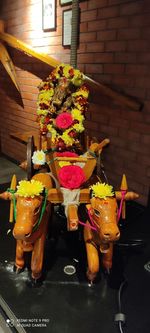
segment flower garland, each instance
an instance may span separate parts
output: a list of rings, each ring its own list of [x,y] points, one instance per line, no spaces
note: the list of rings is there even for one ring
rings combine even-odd
[[[85,120],[84,114],[88,107],[88,100],[89,92],[88,88],[84,85],[84,81],[83,74],[79,70],[75,69],[69,65],[62,64],[56,67],[45,81],[42,81],[39,87],[39,92],[37,106],[37,113],[38,117],[37,120],[39,124],[41,133],[45,134],[49,132],[51,133],[51,140],[57,151],[71,150],[75,152],[79,142],[79,134],[84,131],[83,121]]]
[[[97,182],[99,183],[95,183],[97,184],[91,186],[90,188],[92,191],[92,195],[93,197],[97,197],[101,199],[105,199],[109,196],[110,197],[114,196],[114,194],[113,187],[110,185],[103,183]]]

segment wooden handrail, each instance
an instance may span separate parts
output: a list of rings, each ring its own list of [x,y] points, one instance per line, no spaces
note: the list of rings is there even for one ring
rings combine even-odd
[[[34,50],[33,48],[15,37],[7,33],[1,32],[0,33],[0,39],[5,42],[9,44],[9,45],[34,57],[51,66],[51,67],[55,67],[60,64],[60,62],[53,58],[45,54],[43,54]]]
[[[126,96],[105,85],[104,83],[97,82],[94,80],[85,75],[84,77],[86,82],[94,89],[99,92],[100,91],[111,98],[117,100],[119,103],[124,105],[132,109],[132,110],[139,111],[142,109],[143,105],[144,104],[138,101],[134,98],[129,96]]]
[[[50,56],[36,51],[30,46],[13,36],[0,30],[0,40],[1,40],[7,43],[11,46],[24,52],[31,56],[32,56],[49,65],[52,67],[55,67],[61,63],[57,60],[51,57]],[[136,111],[138,111],[142,108],[143,104],[141,102],[137,101],[132,97],[129,97],[122,94],[109,87],[102,83],[97,82],[85,75],[84,77],[86,82],[88,83],[88,85],[110,97],[116,100],[123,105],[125,105],[130,108]]]

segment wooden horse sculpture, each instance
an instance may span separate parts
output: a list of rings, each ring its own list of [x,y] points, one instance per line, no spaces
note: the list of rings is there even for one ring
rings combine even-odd
[[[28,181],[21,181],[26,183],[27,188],[29,194],[23,193],[23,190],[19,189],[13,194],[7,191],[1,194],[0,195],[0,199],[11,200],[16,200],[16,214],[15,218],[16,220],[13,231],[13,235],[17,241],[16,248],[16,255],[15,264],[16,272],[20,272],[24,268],[25,264],[24,256],[24,252],[32,251],[31,266],[32,276],[33,280],[37,281],[41,277],[43,262],[44,247],[47,230],[48,221],[50,213],[50,204],[47,200],[48,191],[52,186],[51,178],[46,174],[37,174],[32,178],[31,182]],[[35,194],[31,188],[29,188],[32,182],[36,188],[40,186],[41,192]]]
[[[52,151],[46,155],[46,161],[49,166],[51,173],[51,175],[58,183],[60,167],[59,163],[62,162],[78,163],[82,163],[83,165],[83,171],[85,176],[85,180],[88,181],[92,175],[95,168],[97,164],[97,160],[103,149],[110,141],[107,137],[106,139],[105,139],[99,143],[94,142],[90,144],[90,145],[85,155],[76,157],[58,157],[56,153]],[[72,201],[71,206],[69,202],[68,203],[68,208],[67,227],[68,231],[74,231],[78,229],[78,214],[76,205],[74,205]],[[59,189],[53,188],[51,191],[51,195],[49,196],[49,200],[54,203],[63,203],[63,199],[61,193]],[[51,150],[51,147],[46,137],[43,136],[42,148],[46,150]],[[42,172],[41,167],[42,166],[33,164],[33,170],[40,170],[40,172]],[[24,161],[20,166],[24,169],[26,170],[27,166],[27,161]],[[87,199],[85,196],[85,203],[88,203]],[[96,180],[98,181],[98,177],[96,176]],[[33,154],[33,151],[32,154],[30,152],[29,156]]]
[[[135,192],[120,191],[113,193],[112,191],[112,187],[108,185],[98,183],[90,188],[97,191],[91,199],[91,204],[87,206],[88,211],[89,219],[86,223],[84,229],[84,238],[86,246],[88,266],[87,275],[88,279],[92,282],[96,277],[97,273],[98,273],[100,264],[99,259],[99,252],[102,253],[102,263],[105,269],[109,271],[112,266],[113,248],[113,243],[118,240],[120,236],[120,232],[118,226],[119,214],[120,216],[123,200],[132,200],[138,198],[138,194],[134,193]],[[118,210],[117,199],[121,200],[121,204],[118,215]],[[101,195],[101,190],[104,191],[104,195]]]

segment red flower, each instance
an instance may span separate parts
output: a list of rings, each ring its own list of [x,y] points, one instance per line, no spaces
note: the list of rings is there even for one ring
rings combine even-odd
[[[60,151],[61,150],[66,148],[66,146],[63,140],[59,138],[57,143],[57,147]]]
[[[61,129],[65,129],[69,128],[72,124],[73,123],[73,119],[70,113],[64,112],[57,116],[56,121],[56,126]]]
[[[63,152],[58,152],[57,151],[56,156],[61,157],[78,157],[78,154],[75,153],[70,151],[65,151]]]
[[[72,67],[69,71],[70,76],[73,77],[74,75],[74,69]]]
[[[41,126],[40,130],[41,134],[45,135],[47,132],[47,125],[45,125],[41,124]]]
[[[71,130],[68,134],[70,137],[74,138],[78,135],[77,134],[75,131]]]
[[[46,116],[44,122],[46,123],[44,124],[49,124],[51,120],[48,116]]]
[[[74,165],[70,165],[68,166],[64,166],[60,169],[59,174],[59,180],[61,185],[66,188],[71,189],[75,189],[80,188],[80,186],[86,181],[84,173],[81,167]]]

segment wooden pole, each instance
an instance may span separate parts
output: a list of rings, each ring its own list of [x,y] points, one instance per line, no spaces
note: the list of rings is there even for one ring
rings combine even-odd
[[[70,62],[71,66],[72,66],[76,68],[77,66],[77,50],[78,42],[79,24],[79,0],[72,0],[72,23],[71,40],[71,45]]]
[[[13,63],[7,51],[7,50],[4,45],[0,42],[0,60],[5,68],[5,69],[15,85],[18,91],[20,92],[20,90],[19,86],[17,82],[17,78],[15,68]],[[5,24],[3,20],[0,20],[0,33],[4,33]]]
[[[4,45],[0,42],[0,60],[2,63],[4,67],[11,79],[15,85],[18,91],[20,92],[20,90],[19,86],[17,82],[17,77],[14,64],[13,63],[7,51],[7,50]]]

